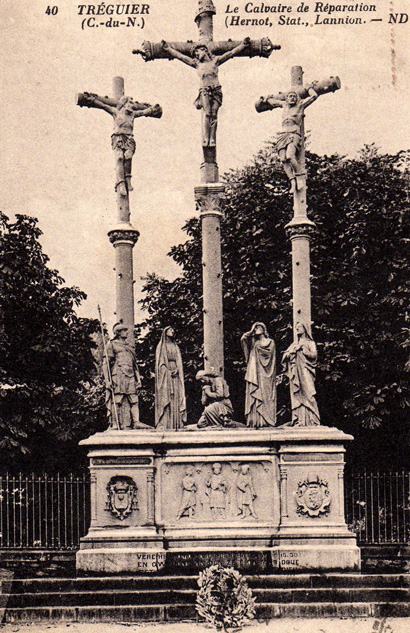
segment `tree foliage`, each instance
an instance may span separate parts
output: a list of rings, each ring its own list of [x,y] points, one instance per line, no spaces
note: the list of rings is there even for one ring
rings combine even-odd
[[[403,442],[408,439],[410,411],[410,334],[409,189],[410,153],[405,151],[394,155],[382,154],[373,146],[366,146],[356,157],[320,156],[307,152],[309,216],[318,227],[311,250],[313,332],[319,352],[317,387],[322,423],[355,433],[355,450],[393,462]],[[292,340],[291,271],[290,245],[285,228],[292,215],[292,200],[288,192],[289,184],[275,156],[273,145],[269,143],[245,168],[224,174],[226,192],[223,201],[224,218],[222,229],[225,348],[225,371],[231,390],[237,419],[243,419],[245,366],[240,345],[240,336],[256,321],[264,321],[276,342],[280,372],[280,356]],[[201,242],[199,220],[194,217],[185,224],[188,241],[171,249],[170,255],[181,267],[181,275],[171,282],[150,273],[146,278],[142,306],[148,317],[139,326],[139,355],[147,381],[144,397],[147,418],[152,407],[154,352],[162,327],[173,325],[177,332],[185,367],[190,418],[193,422],[201,409],[199,389],[194,380],[195,371],[202,365],[202,299]],[[288,388],[284,382],[278,389],[279,423],[287,421],[290,417]],[[382,452],[378,448],[379,441],[389,442]]]
[[[67,465],[72,469],[78,458],[77,442],[101,427],[103,388],[96,367],[93,353],[97,321],[77,317],[75,309],[86,297],[77,287],[66,287],[58,273],[48,267],[48,258],[43,252],[39,240],[41,232],[35,219],[24,215],[17,215],[15,222],[11,222],[4,214],[0,214],[1,229],[0,234],[0,350],[1,354],[0,377],[0,453],[3,467],[15,468],[24,467],[48,469]]]

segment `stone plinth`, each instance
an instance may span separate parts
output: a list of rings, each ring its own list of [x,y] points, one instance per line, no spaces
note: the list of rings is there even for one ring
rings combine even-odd
[[[91,479],[91,526],[77,554],[77,568],[83,572],[110,573],[173,570],[198,570],[216,561],[247,571],[269,572],[275,569],[292,570],[359,570],[360,558],[354,535],[348,531],[345,521],[343,484],[344,444],[353,438],[334,428],[320,426],[308,428],[238,429],[188,432],[108,431],[94,435],[80,443],[89,448]]]

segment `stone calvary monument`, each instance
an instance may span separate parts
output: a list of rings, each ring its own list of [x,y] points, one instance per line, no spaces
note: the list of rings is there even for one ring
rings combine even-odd
[[[219,180],[216,158],[218,111],[222,104],[222,91],[218,77],[218,66],[236,56],[269,56],[274,47],[269,40],[213,41],[213,18],[215,10],[212,0],[200,0],[195,20],[199,30],[198,42],[145,42],[137,51],[146,61],[176,59],[197,70],[201,84],[195,106],[201,110],[203,159],[200,184],[194,190],[202,228],[204,344],[204,366],[196,375],[202,389],[203,412],[199,421],[191,420],[186,410],[183,363],[174,329],[166,323],[155,353],[155,427],[150,427],[138,415],[139,374],[133,343],[132,249],[139,235],[130,223],[131,160],[133,153],[132,125],[136,116],[160,116],[161,109],[124,98],[122,80],[116,78],[114,99],[85,93],[78,96],[78,104],[107,110],[114,118],[113,148],[116,154],[117,174],[118,225],[108,234],[116,250],[117,294],[117,318],[113,339],[106,347],[106,366],[108,430],[80,442],[89,450],[91,481],[91,525],[77,553],[77,569],[84,573],[121,573],[171,571],[197,571],[216,561],[248,572],[267,573],[276,570],[359,570],[360,558],[354,535],[347,529],[344,514],[344,444],[353,438],[333,427],[321,426],[315,388],[316,347],[311,332],[310,299],[309,244],[314,226],[307,216],[303,112],[320,95],[340,88],[338,77],[304,86],[300,67],[293,68],[291,90],[258,100],[257,111],[283,108],[282,128],[276,145],[294,196],[294,217],[287,226],[292,244],[294,340],[283,355],[282,363],[289,379],[292,415],[288,424],[276,426],[276,346],[264,323],[254,323],[241,339],[247,369],[244,385],[246,400],[244,423],[235,422],[235,411],[224,376],[220,199],[225,189]]]

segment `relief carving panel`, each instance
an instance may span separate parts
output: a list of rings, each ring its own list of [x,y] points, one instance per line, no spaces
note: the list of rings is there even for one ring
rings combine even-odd
[[[269,462],[232,462],[217,461],[193,464],[171,463],[164,464],[162,482],[162,509],[165,520],[172,523],[209,522],[255,521],[272,519],[274,503],[274,487],[271,482],[273,469]],[[169,500],[175,500],[172,504]]]

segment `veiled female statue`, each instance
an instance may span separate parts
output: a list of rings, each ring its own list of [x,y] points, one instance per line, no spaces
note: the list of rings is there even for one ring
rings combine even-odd
[[[175,330],[171,327],[166,327],[162,333],[161,339],[156,350],[155,383],[155,425],[157,429],[171,429],[175,430],[183,427],[186,420],[186,405],[183,370],[181,354],[178,346],[175,342]]]
[[[276,425],[276,371],[275,364],[276,354],[275,343],[269,336],[266,326],[262,323],[256,321],[249,332],[242,335],[241,342],[247,364],[247,368],[245,377],[246,385],[245,414],[247,426],[253,428],[272,426]]]
[[[282,359],[285,371],[289,378],[291,399],[292,419],[290,426],[313,426],[320,425],[320,419],[318,407],[316,400],[315,382],[317,351],[316,346],[306,326],[302,322],[297,322],[295,327],[296,339],[285,352]]]

